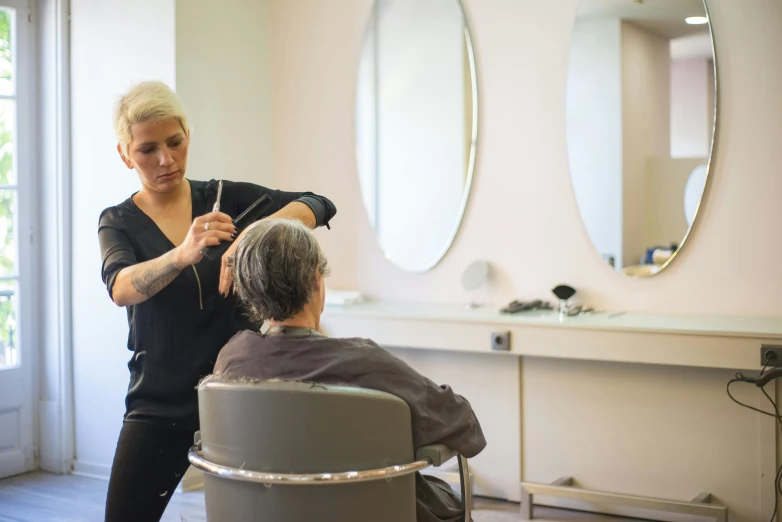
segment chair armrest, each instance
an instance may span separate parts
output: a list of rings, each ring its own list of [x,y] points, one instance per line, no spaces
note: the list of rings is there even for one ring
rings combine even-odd
[[[458,460],[460,480],[463,520],[467,522],[471,522],[472,504],[472,487],[469,468],[468,459],[458,454],[449,447],[443,444],[435,444],[419,448],[416,453],[416,460],[430,461],[433,466],[439,466],[454,457],[458,456]]]
[[[472,485],[470,475],[468,459],[459,454],[459,466],[461,487],[462,507],[465,522],[472,522],[471,514],[472,512]]]
[[[458,454],[456,452],[444,444],[435,444],[433,445],[425,446],[418,449],[416,453],[416,460],[427,460],[431,462],[433,466],[438,467]]]

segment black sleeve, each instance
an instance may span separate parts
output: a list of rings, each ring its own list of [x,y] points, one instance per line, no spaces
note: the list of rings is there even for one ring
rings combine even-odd
[[[102,279],[107,288],[109,294],[113,300],[112,289],[117,275],[122,269],[137,263],[136,256],[129,238],[124,230],[121,219],[115,206],[104,210],[100,216],[98,233],[102,258]]]
[[[221,205],[228,205],[228,197],[236,201],[238,213],[242,212],[264,194],[268,194],[273,204],[273,212],[277,211],[294,201],[300,202],[308,206],[316,217],[316,227],[325,226],[329,228],[329,223],[337,211],[335,206],[328,198],[309,192],[289,192],[270,189],[253,183],[224,181]],[[215,181],[211,181],[209,185],[215,185]]]

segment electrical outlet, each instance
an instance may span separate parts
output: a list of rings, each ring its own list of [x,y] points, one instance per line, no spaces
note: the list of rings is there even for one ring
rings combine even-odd
[[[763,366],[774,367],[782,366],[782,345],[773,345],[763,344],[761,347],[761,360],[760,364]]]
[[[500,332],[491,332],[491,349],[497,351],[510,351],[510,331],[504,331]]]

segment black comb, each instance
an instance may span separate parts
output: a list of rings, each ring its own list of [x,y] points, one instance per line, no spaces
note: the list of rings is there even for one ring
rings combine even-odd
[[[264,194],[252,204],[233,221],[237,231],[235,235],[238,236],[246,227],[262,218],[266,213],[268,205],[263,205],[267,200],[271,204],[271,199],[268,194]],[[210,246],[204,249],[202,253],[205,257],[211,260],[222,256],[229,247],[232,242],[223,242],[218,245]]]

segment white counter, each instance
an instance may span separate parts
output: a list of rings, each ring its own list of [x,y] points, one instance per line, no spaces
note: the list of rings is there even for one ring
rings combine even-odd
[[[469,309],[459,305],[395,302],[367,302],[344,307],[327,306],[323,317],[337,317],[402,319],[424,321],[428,320],[516,326],[571,328],[589,330],[604,330],[729,336],[782,339],[782,317],[766,317],[694,316],[648,314],[617,312],[594,312],[560,319],[556,311],[530,311],[513,314],[504,314],[493,308],[485,307]]]
[[[495,309],[485,308],[469,309],[456,305],[416,303],[386,303],[370,302],[346,307],[327,307],[323,316],[323,324],[329,336],[368,337],[385,346],[473,352],[491,352],[490,340],[493,332],[511,331],[510,352],[492,352],[499,354],[654,364],[752,370],[760,369],[760,344],[782,344],[782,318],[652,315],[646,314],[598,312],[561,319],[555,311],[533,311],[516,314],[503,314]]]
[[[555,311],[537,311],[508,315],[490,308],[467,309],[457,305],[373,302],[341,308],[328,306],[322,317],[323,331],[333,337],[367,337],[387,348],[437,383],[446,383],[470,400],[490,444],[471,463],[476,480],[476,494],[519,500],[519,481],[547,482],[571,475],[579,485],[592,489],[688,501],[705,491],[730,508],[734,520],[768,520],[774,505],[772,478],[778,461],[774,420],[738,406],[728,399],[724,386],[738,370],[749,374],[760,370],[760,344],[782,344],[782,318],[672,316],[631,313],[596,313],[560,319]],[[738,384],[732,390],[745,402],[761,409],[770,406],[754,386]],[[509,332],[511,341],[508,351],[491,351],[491,339],[494,332]],[[775,394],[773,384],[766,391]]]

